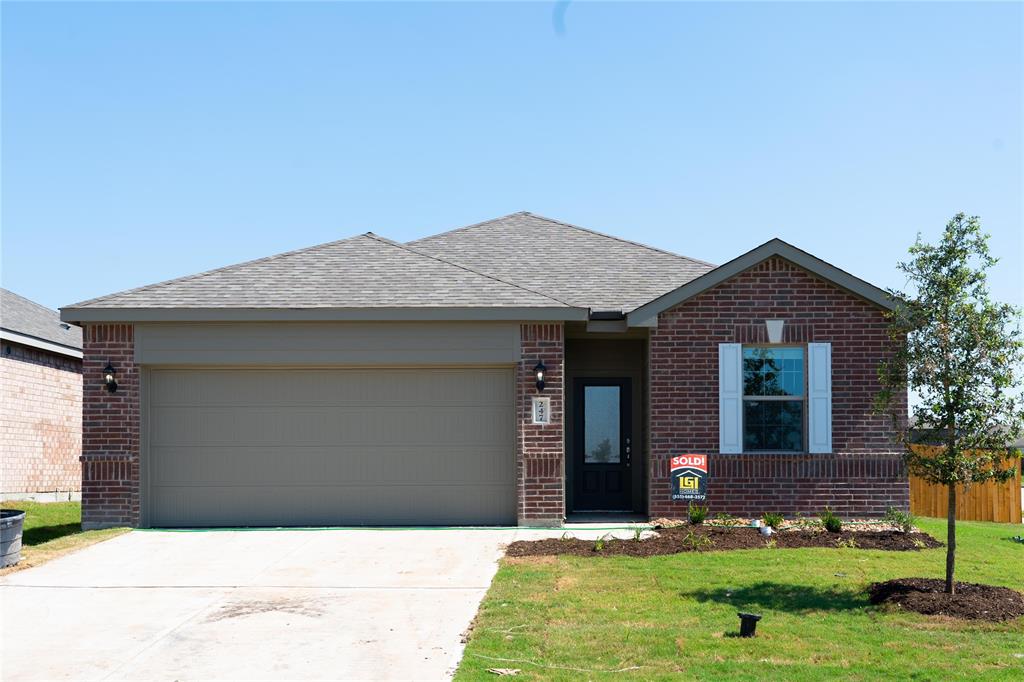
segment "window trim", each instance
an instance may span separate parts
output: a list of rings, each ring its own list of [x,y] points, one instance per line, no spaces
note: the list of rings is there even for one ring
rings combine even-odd
[[[764,348],[775,349],[796,348],[802,350],[802,394],[798,396],[748,396],[745,392],[745,386],[741,393],[741,405],[745,405],[747,401],[786,401],[801,402],[803,406],[801,413],[802,448],[797,450],[781,449],[747,449],[745,445],[745,437],[746,413],[745,409],[740,409],[740,429],[741,453],[746,454],[809,454],[809,430],[808,421],[809,417],[808,384],[808,349],[807,344],[792,343],[742,343],[740,350],[741,364],[745,359],[743,353],[748,348]],[[741,366],[741,387],[743,384],[743,371]]]

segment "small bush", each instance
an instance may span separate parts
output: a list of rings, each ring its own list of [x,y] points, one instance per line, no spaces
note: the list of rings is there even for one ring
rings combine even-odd
[[[594,551],[597,552],[603,551],[606,542],[607,534],[605,534],[598,538],[595,542],[594,547]]]
[[[767,512],[762,515],[762,525],[769,526],[776,530],[780,529],[784,520],[783,514]]]
[[[633,540],[637,542],[641,541],[644,528],[641,526],[633,526],[632,530],[633,532]]]
[[[837,515],[827,506],[820,515],[820,518],[823,525],[828,532],[837,533],[841,531],[842,527],[842,519]]]
[[[714,542],[707,536],[696,534],[694,532],[690,531],[682,540],[683,545],[698,551],[709,548],[714,545]]]
[[[765,547],[771,549],[777,548],[777,538],[770,538],[765,541]]]
[[[841,548],[856,549],[858,546],[856,542],[855,538],[851,537],[845,541],[841,539],[837,540],[836,545],[837,547]]]
[[[739,519],[727,513],[722,512],[715,515],[715,521],[719,524],[726,527],[734,527],[740,525]]]
[[[803,512],[798,512],[796,520],[792,522],[794,526],[802,530],[815,530],[821,526],[821,521],[816,518],[807,518]]]
[[[894,507],[889,507],[885,515],[884,520],[888,523],[900,529],[904,533],[908,533],[913,530],[916,519],[911,513],[902,511]]]
[[[709,508],[708,506],[695,505],[691,501],[688,506],[688,518],[691,524],[695,525],[699,525],[703,523],[707,516]]]

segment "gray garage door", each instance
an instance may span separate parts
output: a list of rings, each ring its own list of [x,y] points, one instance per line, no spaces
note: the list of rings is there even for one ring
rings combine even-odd
[[[143,503],[150,526],[178,526],[511,524],[515,521],[514,402],[512,369],[453,368],[449,369],[338,369],[210,370],[152,369],[147,373],[144,472],[147,479]]]

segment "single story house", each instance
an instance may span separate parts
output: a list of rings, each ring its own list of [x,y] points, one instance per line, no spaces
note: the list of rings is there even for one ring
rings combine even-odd
[[[0,499],[34,499],[48,501],[76,499],[81,489],[82,364],[82,329],[60,321],[58,313],[5,289],[0,289],[0,450],[2,457],[0,472]]]
[[[684,515],[687,502],[672,499],[672,458],[686,453],[707,455],[707,501],[713,513],[816,512],[828,504],[842,515],[880,515],[890,506],[908,508],[908,479],[887,418],[872,414],[877,364],[893,351],[883,313],[893,305],[884,291],[776,238],[720,266],[523,212],[402,244],[370,233],[89,300],[62,308],[62,319],[84,327],[83,525],[163,526],[557,524],[577,515],[609,514],[640,518]]]

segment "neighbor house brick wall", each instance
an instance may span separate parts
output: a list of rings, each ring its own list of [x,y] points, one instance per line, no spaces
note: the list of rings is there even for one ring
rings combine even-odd
[[[0,475],[0,492],[6,495],[32,493],[75,492],[81,490],[81,472],[79,462],[82,437],[82,363],[79,359],[11,342],[4,341],[0,362],[0,450],[3,454]]]
[[[139,522],[139,374],[134,362],[134,329],[132,325],[118,324],[87,324],[83,331],[84,358],[83,365],[84,394],[82,452],[82,503],[83,527],[137,526]],[[109,361],[116,370],[117,392],[109,393],[103,383],[103,370]]]
[[[670,501],[669,462],[671,456],[690,452],[709,454],[708,504],[712,511],[750,516],[773,510],[787,514],[818,512],[827,504],[842,515],[880,516],[889,505],[905,509],[909,506],[909,488],[900,450],[894,442],[890,419],[872,413],[872,401],[878,389],[877,364],[893,352],[881,309],[816,277],[785,260],[775,256],[704,293],[663,312],[650,336],[650,452],[649,511],[652,517],[679,516],[685,512],[685,503]],[[784,343],[831,342],[832,348],[833,453],[827,454],[718,454],[718,343],[767,343],[764,319],[785,319]]]
[[[565,513],[564,481],[563,374],[564,332],[562,323],[521,324],[521,357],[517,373],[517,403],[518,423],[517,473],[518,517],[520,524],[560,524]],[[550,398],[550,425],[536,425],[532,423],[532,397],[538,395]],[[546,367],[546,385],[542,394],[537,391],[534,367],[540,359]]]

